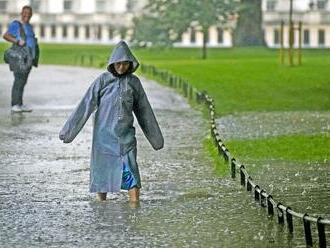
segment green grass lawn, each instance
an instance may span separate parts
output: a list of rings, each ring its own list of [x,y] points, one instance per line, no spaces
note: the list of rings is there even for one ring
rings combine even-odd
[[[278,51],[269,49],[261,48],[208,49],[208,60],[201,60],[201,50],[192,48],[187,49],[177,48],[151,48],[145,49],[137,48],[132,50],[141,63],[153,65],[166,70],[185,79],[200,91],[206,90],[215,101],[217,117],[239,112],[256,111],[323,111],[330,110],[330,50],[311,50],[303,51],[303,65],[292,67],[279,64]],[[329,149],[329,136],[312,136],[304,135],[257,140],[245,140],[225,141],[231,152],[242,160],[247,159],[272,158],[276,157],[288,160],[319,161],[329,158]],[[93,66],[99,66],[107,61],[112,47],[96,45],[77,45],[41,44],[41,64],[68,64],[73,65],[77,63],[77,58],[83,54],[87,55],[85,62],[88,66],[89,55],[94,55]],[[1,53],[8,44],[0,43]],[[250,147],[254,147],[255,151],[252,155]]]

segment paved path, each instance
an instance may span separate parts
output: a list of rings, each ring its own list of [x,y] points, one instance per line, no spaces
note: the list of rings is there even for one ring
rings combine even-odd
[[[206,156],[201,142],[208,134],[206,123],[199,112],[191,109],[183,99],[172,91],[147,80],[142,80],[165,136],[165,148],[157,152],[153,151],[139,130],[137,134],[138,138],[138,161],[140,166],[143,184],[140,207],[134,208],[128,204],[126,192],[111,196],[111,199],[103,203],[96,202],[93,195],[88,192],[89,174],[89,159],[91,140],[91,121],[89,121],[73,143],[68,145],[61,143],[58,139],[58,133],[70,112],[92,81],[102,71],[75,67],[43,66],[33,71],[26,89],[25,101],[35,109],[32,113],[11,115],[9,111],[9,99],[12,76],[5,65],[0,66],[0,247],[196,247],[296,247],[304,244],[304,239],[300,234],[292,240],[287,236],[287,232],[278,226],[275,221],[268,220],[265,213],[239,185],[238,181],[232,181],[229,177],[221,178],[216,176],[212,167],[212,163]]]

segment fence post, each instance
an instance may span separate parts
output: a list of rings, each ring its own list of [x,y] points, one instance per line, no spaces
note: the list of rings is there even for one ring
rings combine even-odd
[[[247,184],[246,189],[248,191],[252,191],[252,186],[251,182],[252,178],[249,176],[247,180]]]
[[[278,219],[278,221],[279,224],[284,224],[284,215],[283,211],[280,207],[280,205],[283,205],[280,203],[277,204]]]
[[[324,224],[320,223],[320,222],[322,219],[322,217],[319,217],[317,220],[317,225],[319,241],[319,247],[322,248],[326,248],[326,242],[325,229]]]
[[[255,201],[259,201],[260,199],[260,192],[258,192],[258,188],[260,191],[260,187],[257,185],[255,185],[254,190]]]
[[[308,217],[308,214],[304,214],[303,219],[303,223],[304,227],[305,237],[306,245],[309,246],[313,246],[311,230],[310,223],[310,221],[305,218]]]
[[[289,209],[290,211],[291,209],[292,208],[288,207],[286,209],[286,217],[288,228],[290,233],[293,233],[293,222],[292,215],[293,214],[289,213]]]
[[[245,169],[244,165],[241,165],[240,168],[240,176],[241,180],[240,181],[242,186],[245,186],[245,175],[243,171],[244,167]]]
[[[236,162],[235,158],[232,158],[231,161],[231,177],[234,178],[236,177],[236,169],[235,160]]]
[[[268,215],[274,215],[274,209],[273,205],[271,201],[272,197],[273,196],[269,195],[267,197],[267,205]]]

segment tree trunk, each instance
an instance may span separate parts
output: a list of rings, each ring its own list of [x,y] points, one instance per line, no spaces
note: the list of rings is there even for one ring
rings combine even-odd
[[[202,55],[202,59],[206,59],[207,57],[207,48],[208,32],[208,28],[203,28],[203,40]]]
[[[262,10],[261,8],[262,0],[241,0],[243,8],[239,13],[239,17],[236,28],[234,32],[234,46],[257,46],[264,45],[264,34],[262,28]]]

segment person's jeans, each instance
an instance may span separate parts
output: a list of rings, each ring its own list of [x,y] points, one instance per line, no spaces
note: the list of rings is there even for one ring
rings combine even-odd
[[[27,82],[28,76],[30,72],[30,70],[26,72],[14,72],[14,83],[12,87],[12,97],[11,104],[12,106],[17,105],[22,105],[23,103],[23,96],[24,88]]]

